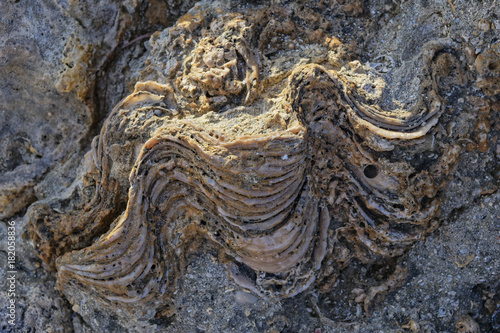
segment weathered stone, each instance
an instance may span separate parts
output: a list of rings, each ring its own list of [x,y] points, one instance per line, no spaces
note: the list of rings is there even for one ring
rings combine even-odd
[[[0,73],[4,78],[0,149],[5,147],[7,158],[1,161],[0,217],[7,218],[29,206],[18,231],[20,282],[18,329],[61,330],[92,331],[284,331],[309,332],[319,327],[326,331],[413,330],[496,329],[499,310],[498,213],[498,137],[500,130],[498,84],[498,33],[494,3],[366,1],[339,1],[270,3],[200,2],[174,24],[174,18],[191,6],[190,2],[163,1],[91,2],[44,2],[39,12],[28,0],[24,17],[16,9],[21,3],[2,3]],[[243,289],[256,295],[252,302],[236,301]],[[54,290],[55,269],[61,295]],[[34,23],[11,25],[13,19]],[[101,133],[90,143],[96,128]]]

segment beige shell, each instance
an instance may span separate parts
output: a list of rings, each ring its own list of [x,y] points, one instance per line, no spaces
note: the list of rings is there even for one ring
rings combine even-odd
[[[85,292],[96,292],[102,302],[124,309],[154,308],[169,303],[175,289],[175,281],[183,268],[186,255],[195,249],[200,236],[209,239],[231,258],[227,263],[229,273],[238,284],[261,295],[277,298],[290,297],[307,289],[318,280],[332,279],[353,257],[367,263],[378,257],[396,256],[436,227],[440,203],[439,190],[445,183],[462,149],[452,135],[440,145],[433,144],[442,126],[436,126],[445,111],[438,84],[456,65],[454,56],[436,45],[428,45],[427,66],[423,71],[418,99],[411,108],[396,108],[385,110],[381,107],[382,78],[370,68],[342,53],[333,53],[317,34],[310,35],[290,19],[285,9],[270,6],[247,15],[232,13],[219,16],[203,11],[180,20],[176,26],[152,36],[150,58],[133,93],[116,106],[109,116],[85,159],[80,176],[66,195],[75,205],[73,210],[50,212],[47,203],[30,210],[35,243],[40,254],[50,265],[57,259],[58,282],[62,291],[70,284]],[[283,45],[273,57],[265,53],[272,35],[266,28],[271,25],[270,31],[282,33]],[[104,230],[112,221],[110,229],[89,247],[69,253]],[[291,43],[302,44],[299,52],[283,47]],[[424,163],[414,163],[407,157],[420,154]],[[364,89],[365,85],[375,86],[374,92]],[[46,237],[47,228],[52,232],[52,239]]]

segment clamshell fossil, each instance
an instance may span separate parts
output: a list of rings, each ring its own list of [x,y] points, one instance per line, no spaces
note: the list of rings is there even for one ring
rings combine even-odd
[[[449,120],[441,120],[445,109],[439,86],[442,80],[461,68],[451,50],[434,44],[428,47],[417,101],[409,108],[382,109],[383,80],[377,72],[338,51],[342,44],[323,43],[325,36],[313,34],[290,19],[290,10],[271,6],[246,15],[233,13],[218,16],[203,10],[180,19],[176,26],[152,36],[150,56],[133,93],[117,105],[108,118],[86,157],[81,176],[66,195],[78,207],[70,211],[50,212],[56,201],[34,207],[31,211],[34,239],[41,256],[50,264],[61,254],[67,252],[57,260],[58,282],[63,291],[70,285],[96,294],[101,301],[125,309],[155,308],[169,303],[186,257],[200,237],[210,239],[231,259],[227,263],[229,274],[240,285],[261,295],[277,298],[290,297],[312,286],[317,280],[335,279],[336,273],[355,258],[363,262],[400,255],[407,247],[436,227],[440,201],[439,189],[446,183],[462,148],[451,133],[439,145],[434,143]],[[278,31],[282,41],[303,46],[288,51],[275,41],[276,51],[269,52],[270,39]],[[88,242],[112,221],[110,229],[90,246],[78,251],[68,252],[82,242]],[[320,14],[314,13],[319,28],[324,21]],[[64,241],[56,245],[55,236]],[[407,157],[419,155],[418,161]]]

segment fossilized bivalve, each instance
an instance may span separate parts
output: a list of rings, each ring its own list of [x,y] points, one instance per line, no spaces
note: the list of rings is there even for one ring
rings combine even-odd
[[[67,253],[57,260],[58,281],[61,288],[70,285],[97,293],[103,302],[117,302],[122,307],[146,307],[168,302],[174,289],[176,278],[182,270],[185,255],[200,236],[210,239],[233,260],[227,263],[229,273],[237,283],[260,294],[279,298],[292,296],[310,287],[319,276],[334,275],[335,267],[343,267],[352,257],[367,262],[378,256],[395,256],[436,226],[435,216],[439,206],[438,193],[460,151],[460,146],[452,143],[440,146],[433,144],[433,129],[445,109],[436,83],[443,71],[434,71],[432,63],[448,53],[432,53],[421,85],[418,102],[409,109],[382,110],[377,104],[377,92],[371,93],[355,82],[370,83],[380,93],[371,71],[358,62],[345,62],[341,70],[327,62],[291,62],[279,73],[272,71],[273,62],[265,54],[267,24],[292,39],[304,32],[284,13],[264,11],[249,18],[239,14],[228,14],[216,18],[208,14],[179,21],[176,26],[151,38],[152,48],[151,64],[143,72],[144,81],[136,84],[135,91],[112,110],[86,159],[84,183],[91,183],[95,194],[82,209],[87,222],[94,229],[114,211],[119,211],[120,191],[127,192],[126,207],[111,225],[110,230],[85,249]],[[424,158],[426,164],[411,164],[402,157],[407,150],[416,154],[437,153]]]

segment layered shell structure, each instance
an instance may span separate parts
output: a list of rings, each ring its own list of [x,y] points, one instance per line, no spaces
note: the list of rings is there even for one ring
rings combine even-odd
[[[237,13],[218,16],[204,10],[182,17],[175,26],[152,36],[150,56],[133,93],[118,104],[108,117],[85,159],[81,175],[68,195],[80,207],[70,212],[47,213],[48,205],[32,208],[34,238],[41,256],[50,264],[57,260],[58,284],[63,291],[70,285],[82,291],[95,293],[102,302],[124,308],[155,308],[170,301],[174,293],[176,279],[182,272],[188,254],[197,249],[201,238],[207,239],[229,258],[226,262],[230,276],[241,286],[263,296],[278,298],[290,297],[307,289],[319,280],[331,280],[354,258],[364,262],[400,255],[411,244],[436,227],[440,201],[439,191],[446,182],[462,148],[451,137],[440,145],[433,144],[445,108],[438,83],[450,71],[437,66],[443,56],[453,68],[454,55],[435,45],[429,48],[418,96],[411,107],[380,107],[385,83],[374,70],[342,54],[343,44],[319,43],[325,39],[297,25],[284,9],[270,6],[248,15]],[[72,252],[79,240],[88,240],[110,225],[109,229],[88,247]],[[42,224],[63,240],[59,246],[49,242],[41,229]],[[289,43],[305,43],[298,55],[284,47]],[[280,41],[274,41],[275,50],[268,50],[271,31],[280,33]],[[423,163],[409,161],[408,154],[421,154]],[[63,231],[57,221],[73,221]],[[51,217],[39,223],[41,215]]]

